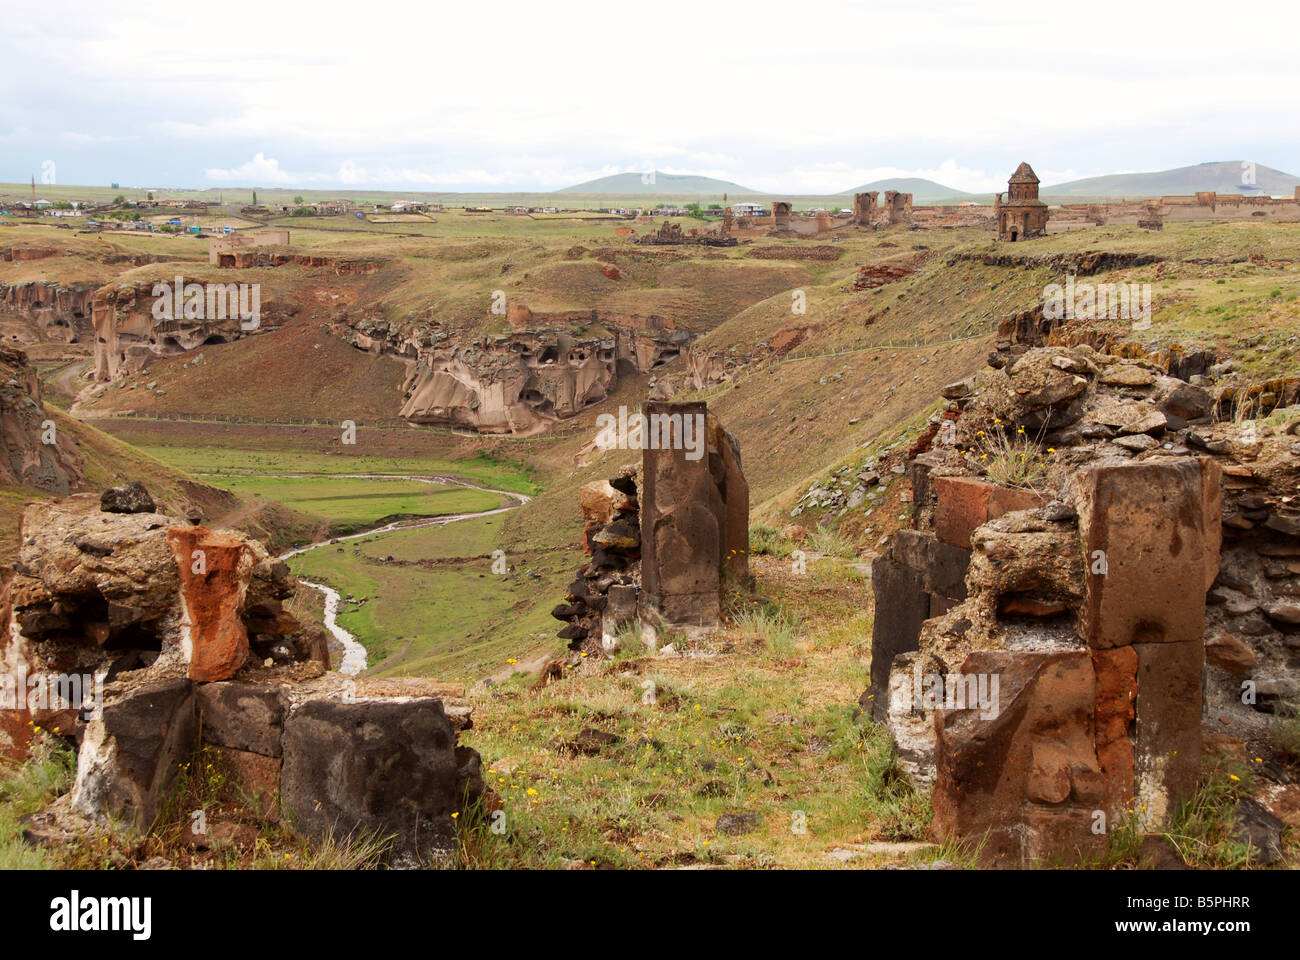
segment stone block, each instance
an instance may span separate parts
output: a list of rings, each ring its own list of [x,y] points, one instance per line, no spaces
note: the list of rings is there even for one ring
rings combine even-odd
[[[153,823],[161,803],[184,762],[189,760],[197,744],[197,729],[192,682],[185,678],[149,682],[107,699],[100,717],[93,718],[87,725],[80,748],[71,802],[73,809],[94,821],[119,820],[142,832]]]
[[[1137,664],[1136,720],[1133,739],[1137,808],[1145,822],[1153,826],[1166,824],[1195,792],[1200,768],[1204,654],[1202,640],[1198,637],[1191,641],[1136,644]]]
[[[278,685],[241,682],[219,682],[199,685],[196,690],[196,700],[203,743],[257,754],[268,757],[279,757],[283,751],[281,741],[287,699]]]
[[[982,479],[967,477],[937,477],[931,479],[937,500],[934,515],[935,535],[942,542],[964,550],[971,550],[971,536],[975,529],[992,519],[1013,511],[1029,509],[1043,505],[1047,499],[1033,491],[1001,486]]]
[[[317,839],[331,834],[337,838],[377,835],[393,836],[392,855],[398,863],[414,865],[454,848],[455,820],[451,817],[483,792],[479,755],[470,749],[456,746],[456,734],[438,698],[409,699],[313,700],[294,709],[285,720],[281,789],[283,802],[297,828]]]
[[[1139,643],[1188,641],[1203,635],[1206,591],[1218,572],[1218,513],[1208,514],[1215,506],[1213,469],[1192,458],[1099,466],[1076,473],[1080,535],[1085,557],[1085,597],[1081,613],[1081,632],[1091,646],[1104,648]]]
[[[930,599],[922,572],[894,560],[886,553],[872,562],[872,583],[875,605],[871,654],[872,717],[878,721],[884,721],[889,705],[889,676],[896,655],[916,650],[922,624],[930,615]]]

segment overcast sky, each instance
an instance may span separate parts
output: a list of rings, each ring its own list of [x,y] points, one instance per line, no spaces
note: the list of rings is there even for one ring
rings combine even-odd
[[[1244,159],[1300,173],[1300,5],[1293,0],[1256,0],[1247,4],[1091,0],[1087,3],[908,0],[873,3],[601,0],[313,3],[226,0],[218,4],[0,0],[0,181],[25,181],[52,159],[59,183],[137,186],[282,186],[444,190],[550,190],[611,173],[651,169],[722,177],[765,192],[832,193],[887,176],[922,176],[969,191],[998,191],[1020,160],[1029,160],[1045,184],[1094,175]]]

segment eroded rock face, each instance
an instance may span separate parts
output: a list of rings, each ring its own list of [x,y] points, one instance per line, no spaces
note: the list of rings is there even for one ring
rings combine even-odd
[[[643,372],[678,355],[689,340],[688,334],[667,330],[629,331],[615,328],[612,336],[562,330],[530,330],[465,344],[445,342],[403,342],[398,352],[408,356],[413,346],[417,357],[404,386],[406,399],[400,414],[413,422],[459,425],[487,433],[537,433],[552,422],[570,417],[607,397],[616,386],[620,362]]]
[[[23,517],[19,570],[9,590],[20,635],[33,643],[80,647],[106,665],[125,651],[143,651],[176,667],[181,674],[203,681],[226,679],[242,666],[253,649],[260,657],[285,646],[306,654],[316,643],[281,606],[297,585],[283,563],[270,557],[260,543],[233,532],[213,532],[158,512],[106,512],[95,494],[78,494],[59,501],[40,501],[29,506]]]
[[[148,280],[107,285],[94,291],[92,314],[95,341],[95,380],[106,381],[142,370],[152,358],[178,355],[208,344],[229,342],[265,329],[272,324],[273,305],[261,303],[257,328],[245,329],[238,313],[227,310],[223,318],[215,308],[209,312],[205,296],[203,317],[190,318],[180,315],[172,319],[156,319],[153,312],[157,298],[154,294],[155,281]],[[176,277],[166,277],[163,282],[173,284]]]
[[[0,319],[11,316],[29,321],[31,340],[76,343],[86,342],[93,336],[92,305],[94,286],[89,283],[62,284],[48,281],[32,281],[12,284],[0,283]]]
[[[31,486],[62,496],[85,479],[83,461],[69,440],[61,434],[42,403],[37,373],[21,350],[0,346],[0,483]]]

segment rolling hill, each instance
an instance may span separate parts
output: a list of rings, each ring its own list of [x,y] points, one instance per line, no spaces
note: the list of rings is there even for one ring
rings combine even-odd
[[[1137,197],[1190,194],[1200,191],[1214,191],[1225,194],[1258,193],[1273,195],[1291,195],[1300,183],[1300,177],[1259,164],[1254,165],[1254,185],[1243,183],[1244,161],[1223,161],[1205,163],[1156,172],[1115,174],[1088,178],[1042,187],[1041,192],[1044,197],[1067,198],[1096,197]]]
[[[852,188],[846,194],[876,191],[882,194],[888,190],[895,190],[904,193],[911,193],[915,203],[921,204],[939,201],[950,201],[956,198],[965,198],[966,194],[961,191],[924,178],[887,178]]]
[[[622,196],[639,195],[728,195],[754,195],[761,192],[732,182],[698,175],[676,175],[655,171],[652,183],[643,182],[643,174],[634,172],[611,175],[557,190],[556,193],[605,194]]]

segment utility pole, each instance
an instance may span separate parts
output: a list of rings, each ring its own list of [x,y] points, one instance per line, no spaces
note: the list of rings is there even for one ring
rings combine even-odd
[[[31,199],[34,204],[37,198],[36,194],[35,183],[35,179],[33,174],[31,181]]]

